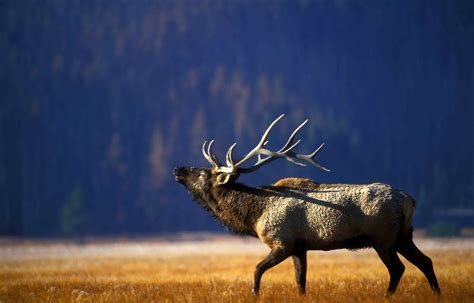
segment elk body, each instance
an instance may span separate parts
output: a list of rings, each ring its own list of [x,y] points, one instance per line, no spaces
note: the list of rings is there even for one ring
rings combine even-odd
[[[416,266],[424,273],[433,291],[439,295],[440,290],[433,268],[431,259],[422,253],[415,245],[412,239],[412,217],[416,202],[409,195],[386,184],[377,183],[365,185],[343,184],[320,184],[308,179],[294,178],[283,179],[269,186],[251,187],[235,182],[240,173],[249,173],[278,158],[284,158],[295,164],[305,166],[304,161],[328,171],[313,159],[323,145],[307,156],[292,152],[299,141],[294,142],[296,134],[307,121],[303,122],[292,134],[285,145],[279,150],[275,152],[265,148],[270,130],[284,116],[282,115],[268,127],[257,146],[239,161],[234,161],[232,154],[235,144],[230,147],[226,156],[226,165],[221,164],[211,151],[212,140],[205,151],[206,141],[203,146],[203,155],[212,164],[213,168],[180,167],[175,169],[176,180],[184,185],[191,193],[196,201],[230,230],[239,234],[257,237],[272,250],[256,267],[252,292],[258,296],[261,277],[265,271],[291,256],[294,263],[296,282],[301,293],[305,293],[307,264],[306,255],[308,250],[355,249],[373,247],[388,270],[390,278],[386,296],[394,293],[405,269],[397,254],[399,253]],[[239,167],[254,156],[258,157],[257,163],[249,168]]]

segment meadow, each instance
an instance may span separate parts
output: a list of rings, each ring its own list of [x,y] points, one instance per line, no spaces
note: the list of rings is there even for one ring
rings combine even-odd
[[[263,275],[260,297],[255,300],[250,293],[255,265],[267,254],[267,248],[256,240],[236,237],[211,236],[198,238],[182,238],[177,240],[157,239],[98,241],[79,243],[68,241],[36,241],[0,240],[0,302],[256,302],[447,302],[474,302],[474,239],[445,240],[425,239],[415,239],[421,249],[432,258],[443,293],[439,300],[433,295],[423,275],[412,265],[402,258],[406,271],[394,296],[388,300],[382,298],[388,284],[388,273],[373,250],[320,252],[309,252],[308,257],[308,280],[306,296],[302,297],[297,293],[291,258],[268,271]]]

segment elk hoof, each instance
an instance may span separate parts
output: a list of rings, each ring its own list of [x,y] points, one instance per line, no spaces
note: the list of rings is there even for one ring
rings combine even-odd
[[[252,288],[252,296],[255,298],[259,296],[259,290],[258,290],[254,288]]]
[[[384,298],[391,298],[394,293],[393,291],[387,291],[384,296]]]

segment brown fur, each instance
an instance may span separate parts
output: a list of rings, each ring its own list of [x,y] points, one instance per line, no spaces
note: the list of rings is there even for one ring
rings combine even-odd
[[[312,180],[304,178],[285,178],[279,180],[273,184],[273,186],[278,187],[288,187],[302,189],[300,188],[309,189],[318,189],[321,184],[318,183]]]
[[[217,201],[217,210],[214,215],[223,225],[233,232],[244,235],[249,235],[254,237],[258,237],[253,227],[254,227],[265,208],[265,200],[261,198],[270,195],[265,189],[255,188],[251,188],[239,183],[233,183],[225,186],[213,186],[211,190],[212,196],[215,201]]]
[[[304,178],[299,178],[292,177],[288,178],[283,178],[272,184],[273,187],[290,188],[310,190],[325,189],[340,187],[356,187],[361,185],[355,184],[324,184],[318,183],[310,179]]]
[[[185,168],[177,168],[175,172],[176,180],[186,186],[198,202],[225,226],[232,231],[241,234],[257,237],[271,248],[269,255],[257,265],[254,276],[253,294],[258,294],[261,277],[265,271],[292,256],[294,261],[297,284],[301,292],[305,293],[306,275],[306,250],[329,250],[342,248],[355,249],[366,247],[373,247],[389,270],[390,280],[387,295],[393,294],[404,269],[403,265],[398,258],[397,251],[423,271],[435,293],[440,292],[430,259],[418,250],[412,241],[411,222],[414,206],[414,200],[406,194],[385,184],[378,183],[362,185],[348,184],[320,184],[309,179],[295,178],[282,179],[269,186],[264,186],[253,188],[233,181],[226,183],[219,182],[220,173],[207,169]]]

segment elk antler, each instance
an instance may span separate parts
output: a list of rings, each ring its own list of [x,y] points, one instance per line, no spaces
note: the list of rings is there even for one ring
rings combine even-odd
[[[212,155],[211,147],[214,140],[210,140],[206,154],[205,147],[207,141],[203,143],[202,151],[204,156],[212,165],[216,171],[230,173],[249,173],[255,171],[262,166],[271,162],[279,158],[284,158],[295,165],[305,166],[307,165],[300,160],[308,162],[325,171],[331,171],[317,162],[314,158],[324,146],[323,142],[316,150],[309,154],[305,155],[296,153],[292,150],[302,141],[300,140],[294,142],[297,134],[308,121],[307,119],[297,127],[290,136],[284,146],[277,151],[270,151],[264,147],[268,142],[267,140],[270,132],[276,124],[285,114],[282,114],[270,124],[263,134],[258,144],[246,155],[242,159],[235,161],[232,154],[236,143],[231,145],[226,154],[226,166],[221,165],[213,153]],[[253,166],[246,168],[239,167],[245,162],[255,156],[257,156],[257,161]]]

